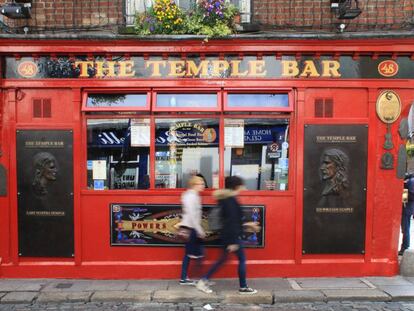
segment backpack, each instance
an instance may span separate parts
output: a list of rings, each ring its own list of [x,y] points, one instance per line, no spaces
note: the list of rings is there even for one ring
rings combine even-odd
[[[211,208],[208,214],[208,226],[210,231],[219,231],[222,227],[222,214],[221,207],[217,206],[215,206]]]

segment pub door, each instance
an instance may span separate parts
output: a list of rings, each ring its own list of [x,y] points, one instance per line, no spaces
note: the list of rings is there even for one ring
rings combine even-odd
[[[17,153],[17,179],[18,213],[18,243],[19,256],[28,257],[73,257],[74,253],[73,184],[73,134],[71,130],[17,130],[16,135]]]

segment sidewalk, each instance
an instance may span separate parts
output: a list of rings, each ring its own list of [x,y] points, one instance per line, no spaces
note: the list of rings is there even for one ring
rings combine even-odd
[[[0,279],[0,304],[32,304],[86,302],[107,302],[164,303],[195,303],[250,304],[271,305],[277,303],[302,302],[360,301],[382,302],[397,301],[414,301],[414,278],[405,278],[401,276],[394,277],[337,278],[272,278],[250,279],[248,285],[259,290],[256,295],[238,295],[238,279],[217,279],[213,294],[206,294],[199,291],[193,286],[180,286],[177,280],[80,280],[56,279]]]

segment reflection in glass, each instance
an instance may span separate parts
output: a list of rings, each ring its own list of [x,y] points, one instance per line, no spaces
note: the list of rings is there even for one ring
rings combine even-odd
[[[240,148],[240,143],[236,141],[240,139],[239,135],[234,137],[236,147],[232,146],[231,137],[227,137],[227,142],[225,147],[224,164],[225,176],[240,176],[245,180],[247,189],[252,190],[288,190],[289,134],[289,119],[244,119],[241,123],[244,127],[244,144]],[[230,124],[235,122],[224,122]]]
[[[228,94],[228,107],[245,107],[266,108],[289,107],[288,94]]]
[[[113,107],[117,108],[124,107],[145,107],[147,103],[147,94],[89,94],[87,101],[87,107],[99,108],[108,107]]]
[[[103,180],[93,180],[94,176],[103,177],[104,189],[149,189],[149,147],[131,147],[131,123],[146,123],[139,119],[89,119],[87,122],[87,181],[88,189],[97,189],[97,185]],[[104,172],[93,171],[94,167],[97,171],[97,165],[94,165],[94,161],[101,160],[99,168]]]
[[[160,188],[185,188],[188,180],[191,175],[202,174],[207,182],[207,187],[217,187],[218,180],[217,176],[219,169],[219,122],[215,119],[156,119],[155,166],[155,187]]]
[[[171,107],[186,108],[184,107],[193,108],[213,108],[217,107],[217,94],[157,94],[157,100],[156,107]]]

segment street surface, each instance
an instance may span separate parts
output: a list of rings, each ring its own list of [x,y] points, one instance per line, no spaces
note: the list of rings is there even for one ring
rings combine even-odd
[[[137,310],[148,311],[207,311],[209,310],[220,311],[300,311],[304,310],[319,311],[414,311],[414,301],[412,302],[391,302],[387,303],[383,302],[331,302],[325,303],[321,302],[311,303],[287,303],[271,305],[234,305],[208,304],[212,309],[205,305],[197,304],[170,304],[166,303],[162,304],[156,303],[64,303],[60,304],[4,305],[0,305],[0,311],[42,311],[63,310],[68,311],[72,310],[85,311],[108,311],[112,310],[127,311]]]

